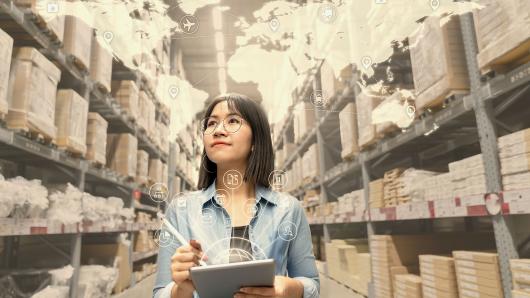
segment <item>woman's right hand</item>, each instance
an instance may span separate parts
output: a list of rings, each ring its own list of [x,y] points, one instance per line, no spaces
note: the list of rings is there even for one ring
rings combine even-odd
[[[195,240],[191,240],[189,244],[181,246],[177,249],[171,260],[171,267],[172,279],[175,283],[177,287],[176,290],[177,295],[171,295],[174,297],[182,297],[181,293],[186,296],[192,295],[195,288],[190,278],[189,268],[199,265],[199,261],[203,256],[202,248],[199,242]]]

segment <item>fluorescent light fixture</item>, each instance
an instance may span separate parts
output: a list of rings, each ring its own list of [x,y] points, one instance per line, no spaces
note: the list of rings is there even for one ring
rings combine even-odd
[[[222,32],[218,31],[216,32],[215,33],[215,46],[217,51],[224,51],[224,36]]]
[[[217,62],[219,67],[225,67],[226,65],[225,57],[224,52],[218,52],[217,55]]]
[[[212,9],[212,13],[214,30],[219,31],[222,29],[222,21],[221,10],[219,7],[215,7]]]

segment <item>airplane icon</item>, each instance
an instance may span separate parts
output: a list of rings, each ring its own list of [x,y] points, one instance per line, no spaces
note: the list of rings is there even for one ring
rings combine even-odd
[[[184,15],[186,16],[182,17],[180,22],[181,26],[185,33],[191,34],[195,33],[198,29],[198,22],[195,16],[191,15]]]

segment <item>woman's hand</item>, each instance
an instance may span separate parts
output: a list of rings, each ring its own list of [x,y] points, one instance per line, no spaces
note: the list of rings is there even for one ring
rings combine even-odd
[[[273,297],[285,297],[296,298],[303,297],[303,286],[301,282],[295,279],[290,278],[285,276],[275,276],[274,287],[247,287],[241,288],[239,292],[234,295],[235,298],[250,298]]]
[[[191,239],[190,244],[181,246],[177,249],[171,260],[171,269],[172,279],[175,283],[176,286],[172,288],[172,297],[180,297],[192,295],[195,288],[190,278],[189,268],[199,265],[199,261],[203,256],[202,250],[199,242]]]

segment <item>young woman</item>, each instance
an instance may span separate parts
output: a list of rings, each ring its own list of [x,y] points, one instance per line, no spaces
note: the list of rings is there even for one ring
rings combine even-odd
[[[237,94],[228,94],[217,97],[208,107],[202,124],[204,148],[198,186],[202,190],[185,194],[173,200],[166,210],[166,217],[190,243],[183,246],[174,239],[161,239],[156,283],[153,292],[153,298],[198,297],[190,277],[189,269],[197,265],[200,259],[212,264],[271,258],[275,260],[276,272],[274,287],[259,287],[241,288],[233,297],[319,297],[319,279],[312,248],[310,229],[301,205],[294,197],[271,190],[271,184],[277,183],[273,172],[274,158],[269,124],[265,113],[259,104],[245,96]]]

